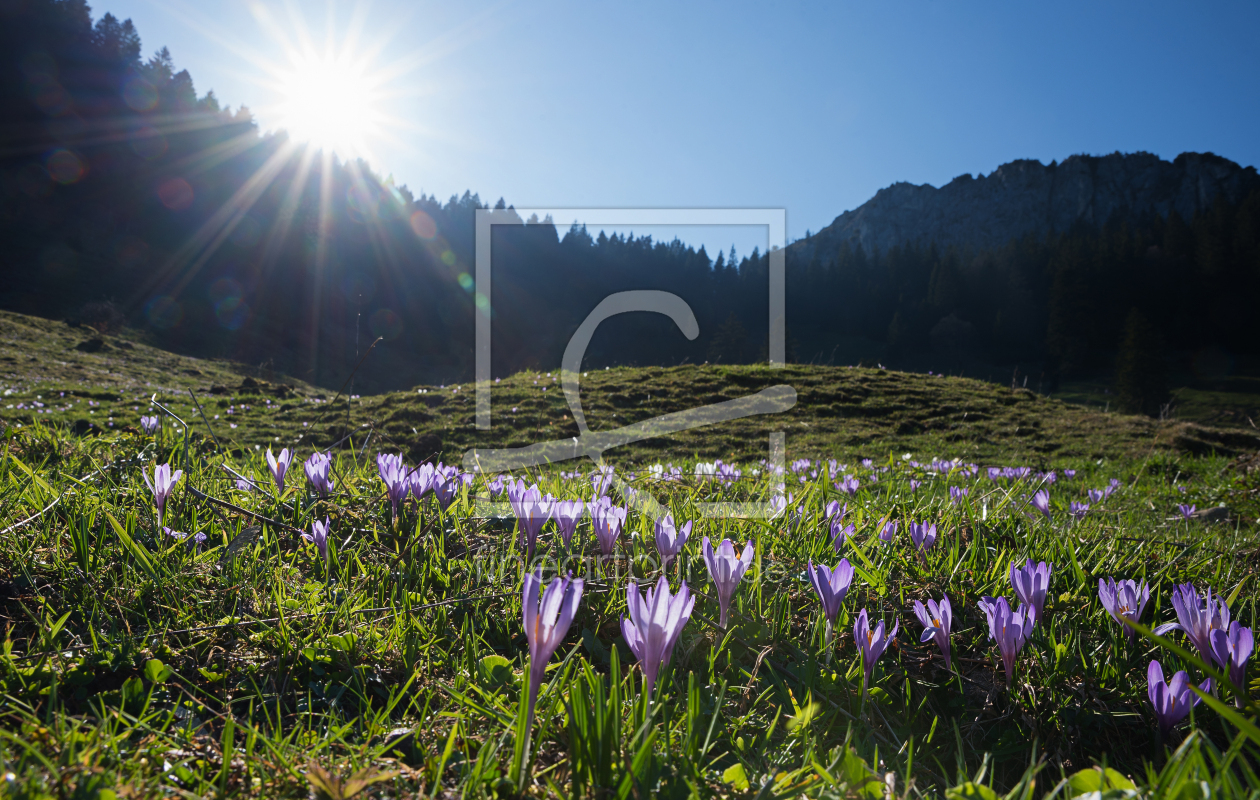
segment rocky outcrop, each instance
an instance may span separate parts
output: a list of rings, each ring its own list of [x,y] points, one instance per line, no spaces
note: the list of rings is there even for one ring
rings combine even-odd
[[[900,182],[881,190],[859,208],[846,212],[817,234],[793,244],[788,252],[807,261],[816,253],[829,255],[845,241],[872,251],[883,251],[897,244],[915,243],[982,248],[1001,246],[1017,236],[1064,231],[1079,222],[1100,226],[1115,214],[1137,217],[1152,213],[1166,216],[1174,209],[1187,220],[1222,194],[1234,203],[1260,183],[1256,170],[1209,153],[1183,153],[1170,163],[1150,153],[1113,154],[1102,157],[1079,155],[1047,165],[1035,160],[1019,160],[1003,165],[987,176],[962,175],[940,188]]]

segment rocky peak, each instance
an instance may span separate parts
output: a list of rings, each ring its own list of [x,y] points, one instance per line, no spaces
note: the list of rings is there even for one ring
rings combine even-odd
[[[1187,220],[1222,194],[1234,203],[1260,183],[1256,170],[1210,153],[1183,153],[1171,162],[1145,152],[1123,154],[1119,152],[1104,156],[1077,155],[1048,165],[1027,158],[1006,163],[987,176],[962,175],[940,187],[899,182],[883,189],[860,207],[843,213],[819,233],[793,244],[789,252],[808,261],[815,253],[829,254],[846,241],[870,251],[883,251],[895,245],[913,243],[984,248],[1001,246],[1017,236],[1067,230],[1079,222],[1099,226],[1115,214],[1138,217],[1153,213],[1166,216],[1174,209]]]

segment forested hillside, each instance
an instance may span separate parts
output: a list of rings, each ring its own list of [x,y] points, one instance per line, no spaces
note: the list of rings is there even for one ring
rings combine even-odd
[[[0,250],[4,271],[0,307],[99,327],[142,326],[155,344],[194,355],[228,357],[336,389],[374,339],[383,339],[354,379],[361,393],[472,378],[474,317],[479,306],[494,319],[494,374],[554,368],[575,326],[611,291],[655,288],[680,294],[695,310],[702,335],[690,343],[662,316],[630,315],[604,323],[588,352],[587,365],[751,362],[765,357],[767,255],[699,252],[683,243],[595,234],[564,220],[530,220],[522,228],[496,230],[493,297],[478,298],[472,277],[474,213],[487,205],[471,192],[441,202],[374,174],[364,163],[343,163],[259,130],[246,108],[229,109],[211,91],[198,96],[193,79],[164,48],[146,59],[135,27],[106,14],[96,21],[81,0],[35,0],[0,7]],[[1253,171],[1214,156],[1192,157],[1224,178],[1199,185],[1200,195],[1226,186],[1208,201],[1180,204],[1184,181],[1138,210],[1108,200],[1067,228],[1050,226],[994,245],[924,239],[932,225],[866,239],[891,245],[868,248],[832,229],[788,248],[788,358],[824,363],[878,362],[974,374],[1019,363],[1045,386],[1130,365],[1138,389],[1130,406],[1154,413],[1169,355],[1211,348],[1244,355],[1260,351],[1250,312],[1260,297],[1260,196]],[[1009,194],[1019,186],[990,179],[949,195],[991,204],[985,185]],[[1116,197],[1158,197],[1162,188],[1142,185]],[[1155,158],[1154,172],[1173,168]]]

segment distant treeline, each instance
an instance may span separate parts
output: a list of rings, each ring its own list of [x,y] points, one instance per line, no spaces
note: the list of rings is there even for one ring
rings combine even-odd
[[[941,251],[931,245],[898,247],[876,256],[844,245],[828,259],[817,255],[806,265],[788,258],[789,328],[802,344],[797,352],[824,352],[841,337],[864,337],[884,343],[889,361],[927,351],[946,357],[972,355],[990,363],[1043,362],[1048,379],[1079,377],[1109,370],[1121,345],[1128,316],[1134,310],[1154,325],[1165,350],[1192,350],[1213,346],[1237,353],[1260,353],[1260,331],[1253,322],[1260,295],[1260,191],[1254,190],[1236,205],[1219,196],[1208,211],[1186,221],[1176,214],[1135,218],[1118,215],[1101,228],[1085,226],[1047,236],[1018,238],[1000,249],[980,252]]]
[[[197,355],[230,357],[336,388],[374,339],[383,338],[354,380],[360,392],[471,380],[475,313],[492,314],[495,375],[527,368],[554,369],[573,331],[599,301],[614,291],[657,288],[683,296],[697,315],[702,335],[688,342],[666,317],[635,313],[604,323],[588,351],[587,366],[755,361],[766,357],[767,254],[717,254],[642,237],[593,235],[565,220],[539,220],[495,230],[492,298],[478,298],[473,281],[475,211],[486,206],[471,192],[444,202],[394,185],[358,163],[343,163],[259,131],[247,109],[227,110],[210,93],[200,97],[165,49],[145,61],[133,26],[107,15],[94,23],[80,0],[31,0],[0,6],[0,256],[3,262],[0,302],[7,309],[81,321],[105,329],[127,324],[145,328],[157,344]],[[1234,205],[1221,200],[1196,219],[1118,217],[1106,225],[1017,240],[996,251],[964,252],[916,244],[871,254],[846,245],[803,262],[789,247],[787,309],[790,359],[847,364],[863,353],[890,365],[923,361],[1040,362],[1049,381],[1112,370],[1134,315],[1149,322],[1140,344],[1149,351],[1217,346],[1233,352],[1260,353],[1260,335],[1250,323],[1260,292],[1260,191]]]

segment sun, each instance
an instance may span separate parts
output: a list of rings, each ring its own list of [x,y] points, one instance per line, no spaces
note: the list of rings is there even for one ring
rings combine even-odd
[[[286,130],[292,140],[334,153],[344,159],[370,157],[370,141],[379,134],[383,115],[380,107],[382,100],[380,83],[364,65],[343,57],[310,54],[292,60],[290,67],[279,75],[280,102],[277,107],[278,127]]]

